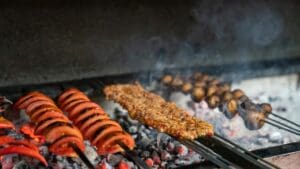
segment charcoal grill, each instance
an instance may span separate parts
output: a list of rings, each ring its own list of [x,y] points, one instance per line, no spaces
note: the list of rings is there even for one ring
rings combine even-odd
[[[17,1],[3,2],[0,8],[1,41],[0,46],[1,55],[0,80],[0,94],[13,101],[26,92],[36,90],[42,91],[54,98],[64,89],[74,86],[86,92],[94,99],[103,104],[102,88],[107,84],[116,83],[131,83],[138,81],[155,92],[161,92],[152,87],[153,83],[159,83],[160,78],[166,74],[183,74],[190,75],[198,71],[205,72],[215,76],[227,82],[237,82],[249,79],[264,77],[273,77],[291,74],[300,74],[300,35],[298,31],[300,24],[299,19],[300,13],[299,2],[295,1],[254,1],[250,2],[230,1],[211,1],[205,0],[199,1],[189,0],[184,2],[178,1],[92,1],[87,2],[75,1],[49,1],[39,2],[32,0],[25,3]],[[226,145],[217,143],[218,138],[224,139],[224,135],[216,135],[215,141],[200,139],[201,148],[193,142],[180,141],[209,160],[183,166],[191,168],[200,168],[204,167],[217,168],[218,161],[226,164],[234,162],[244,169],[256,163],[257,158],[272,158],[300,152],[300,144],[299,140],[293,143],[281,143],[275,147],[271,146],[251,151],[254,155],[243,158],[249,152],[238,145]],[[220,160],[218,156],[209,151],[204,151],[207,146],[227,157]],[[130,152],[127,157],[141,159],[138,153]],[[21,118],[6,114],[9,119],[16,120]],[[164,89],[168,94],[161,93],[164,97],[173,93]],[[231,148],[236,154],[227,153]],[[255,165],[251,167],[265,167]]]

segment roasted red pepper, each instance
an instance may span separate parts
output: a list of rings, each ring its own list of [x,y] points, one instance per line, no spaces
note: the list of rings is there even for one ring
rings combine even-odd
[[[84,152],[85,146],[82,142],[82,140],[77,137],[73,136],[66,136],[68,137],[63,137],[59,139],[52,144],[50,145],[49,150],[54,153],[58,155],[67,155],[71,157],[77,157],[77,155],[74,151],[73,148],[68,144],[72,143],[78,145],[76,146]]]
[[[5,117],[0,116],[0,129],[15,129],[15,127],[13,123],[4,118]]]
[[[44,157],[37,151],[34,150],[27,147],[22,146],[18,145],[12,145],[14,146],[10,146],[5,148],[0,149],[0,156],[4,155],[13,154],[21,154],[23,155],[32,157],[40,161],[41,162],[46,166],[48,166],[48,164]]]
[[[80,131],[76,128],[74,128],[70,126],[59,126],[54,128],[53,128],[47,133],[46,133],[45,137],[46,135],[46,141],[50,142],[48,143],[53,143],[55,141],[59,138],[63,136],[67,136],[66,135],[70,136],[74,136],[80,139],[81,140],[83,140],[83,138]]]
[[[38,143],[44,143],[45,141],[45,137],[41,135],[38,135],[34,134],[34,130],[35,126],[30,124],[24,124],[20,129],[21,132],[25,135],[26,135]]]
[[[36,151],[40,151],[39,150],[35,145],[31,143],[27,140],[16,140],[15,138],[8,136],[0,136],[0,145],[6,147],[6,146],[15,145],[22,145],[26,147],[30,148]]]
[[[41,93],[37,92],[34,92],[22,97],[16,102],[15,107],[17,109],[25,109],[28,116],[30,116],[31,121],[35,123],[35,127],[25,126],[20,129],[27,135],[33,138],[38,134],[42,134],[45,138],[45,141],[50,144],[49,151],[53,153],[58,155],[69,156],[76,156],[76,154],[70,145],[70,143],[76,144],[83,152],[84,149],[83,137],[81,133],[70,121],[64,114],[54,103],[50,98]]]

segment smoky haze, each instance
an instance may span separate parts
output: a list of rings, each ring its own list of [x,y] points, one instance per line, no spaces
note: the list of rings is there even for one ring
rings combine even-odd
[[[135,1],[125,2],[121,0],[117,0],[109,2],[92,1],[84,4],[76,2],[64,3],[57,1],[51,1],[39,4],[30,1],[25,5],[18,3],[12,3],[0,6],[0,59],[1,63],[0,72],[0,86],[6,86],[28,84],[34,84],[72,80],[94,77],[157,70],[163,70],[167,68],[179,68],[216,66],[221,68],[228,64],[238,65],[242,63],[247,67],[254,62],[299,59],[300,49],[300,35],[299,31],[300,23],[300,6],[298,1],[244,1],[188,0],[184,2],[178,0],[172,1]]]

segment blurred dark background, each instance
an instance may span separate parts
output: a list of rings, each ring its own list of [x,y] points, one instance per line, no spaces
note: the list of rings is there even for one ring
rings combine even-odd
[[[260,75],[260,69],[266,69],[276,74],[295,72],[300,72],[300,1],[258,0],[251,1],[229,0],[169,0],[155,1],[137,0],[128,1],[122,0],[98,1],[38,1],[28,0],[26,1],[5,1],[0,4],[0,87],[19,85],[47,83],[114,75],[119,75],[144,71],[158,71],[168,69],[209,68],[220,73],[232,70],[237,73],[241,73],[252,70]]]

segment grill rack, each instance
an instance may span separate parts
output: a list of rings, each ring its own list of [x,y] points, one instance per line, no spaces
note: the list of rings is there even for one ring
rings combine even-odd
[[[298,142],[286,145],[281,145],[275,148],[271,148],[272,150],[267,149],[255,151],[253,153],[246,150],[226,139],[216,134],[212,139],[201,138],[194,142],[182,140],[178,140],[187,146],[192,148],[215,164],[217,164],[223,168],[230,168],[229,165],[234,166],[238,168],[249,168],[248,165],[253,166],[257,168],[279,168],[261,159],[264,156],[258,157],[265,152],[269,152],[269,156],[273,155],[270,152],[277,150],[277,153],[273,153],[276,155],[299,151],[300,149],[300,142]],[[57,90],[56,94],[66,88],[71,87],[76,87],[84,91],[90,91],[90,94],[97,96],[101,93],[101,89],[106,83],[123,82],[128,82],[128,79],[133,79],[137,77],[136,75],[129,75],[131,76],[126,76],[120,80],[117,78],[108,77],[109,81],[105,81],[106,78],[98,78],[85,80],[65,82],[61,83],[49,84],[38,85],[30,86],[19,86],[8,88],[1,88],[0,91],[1,95],[8,96],[12,100],[14,100],[22,94],[34,90],[40,90],[54,98],[53,93],[49,93],[49,91]],[[228,151],[229,149],[234,155],[230,155],[226,156],[226,159],[216,153],[224,152]],[[286,150],[282,147],[286,147],[286,146],[290,147],[289,151],[284,151],[278,153],[278,150]],[[132,153],[127,155],[131,159],[135,158]],[[192,164],[191,166],[197,166],[197,164]],[[211,165],[209,161],[207,165]],[[237,162],[241,160],[244,162]],[[220,146],[214,146],[218,144]],[[222,147],[222,149],[219,148]]]

